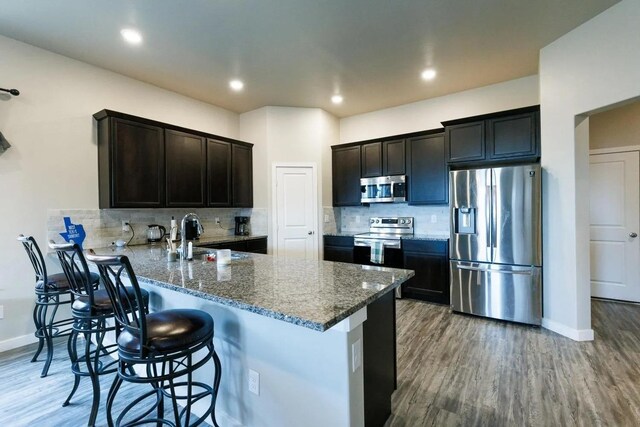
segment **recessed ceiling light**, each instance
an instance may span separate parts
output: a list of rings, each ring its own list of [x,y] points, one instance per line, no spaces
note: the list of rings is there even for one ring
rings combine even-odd
[[[235,80],[231,80],[229,83],[230,88],[235,91],[240,91],[243,89],[244,85],[244,84],[241,80],[233,79]]]
[[[435,69],[431,68],[427,69],[425,69],[421,74],[422,79],[427,80],[433,80],[436,76],[437,74]]]
[[[340,95],[334,95],[331,97],[331,101],[335,104],[341,104],[343,101],[343,97]]]
[[[142,38],[141,33],[134,29],[121,29],[121,34],[125,41],[126,41],[131,44],[139,44],[142,42]]]

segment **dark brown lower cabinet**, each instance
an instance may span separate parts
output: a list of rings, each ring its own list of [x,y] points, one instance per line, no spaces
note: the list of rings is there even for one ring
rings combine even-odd
[[[402,297],[419,299],[442,304],[450,304],[449,266],[448,257],[448,241],[444,240],[402,240],[403,268],[415,271],[415,276],[406,281],[402,286]]]
[[[394,292],[388,292],[380,298],[367,306],[367,319],[363,324],[363,366],[365,427],[383,427],[391,414],[391,396],[397,386],[396,331],[396,313]]]
[[[195,244],[196,246],[211,249],[229,249],[233,251],[248,252],[254,253],[267,254],[267,237],[262,237],[253,239],[229,242],[205,244]]]
[[[354,261],[354,241],[353,237],[347,236],[332,236],[324,235],[324,260],[327,261],[353,263]]]

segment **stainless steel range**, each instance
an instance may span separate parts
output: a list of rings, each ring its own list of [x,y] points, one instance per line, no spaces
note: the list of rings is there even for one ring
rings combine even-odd
[[[401,244],[401,237],[413,236],[414,232],[414,217],[375,217],[370,219],[370,225],[369,232],[355,235],[354,238],[354,261],[359,264],[397,268],[403,268]],[[395,295],[397,298],[401,298],[401,288],[397,287]]]
[[[366,247],[371,247],[374,242],[382,242],[385,248],[401,248],[401,237],[414,234],[414,217],[375,217],[370,219],[370,225],[369,232],[355,235],[354,240],[355,246]]]

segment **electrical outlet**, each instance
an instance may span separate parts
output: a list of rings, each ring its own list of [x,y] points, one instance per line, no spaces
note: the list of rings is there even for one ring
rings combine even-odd
[[[324,217],[324,223],[328,223],[329,221],[329,215],[325,214]]]
[[[431,223],[437,223],[437,215],[431,215]]]
[[[216,224],[220,224],[220,219],[219,217],[215,217],[215,222]]]
[[[357,341],[352,344],[352,372],[356,372],[356,371],[361,365],[362,358],[361,355],[362,350],[361,341],[359,338]]]
[[[122,229],[122,231],[129,231],[129,227],[130,221],[128,220],[122,220],[122,225],[121,223]]]
[[[4,306],[2,305],[0,305],[0,319],[3,319],[4,317]]]
[[[249,369],[249,384],[248,384],[250,392],[256,395],[260,395],[260,377],[259,373],[251,369]]]

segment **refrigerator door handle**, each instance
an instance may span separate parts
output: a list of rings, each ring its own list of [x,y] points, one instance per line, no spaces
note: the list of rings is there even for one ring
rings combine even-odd
[[[491,224],[492,220],[492,207],[494,202],[493,199],[494,195],[493,191],[492,174],[492,169],[487,169],[485,172],[485,184],[486,188],[485,195],[485,212],[486,216],[485,225],[485,231],[487,238],[486,245],[486,259],[492,262],[493,260],[493,254],[492,249],[493,243],[493,237]]]
[[[492,200],[491,210],[492,208],[491,219],[491,245],[493,250],[491,260],[495,263],[495,257],[498,250],[497,239],[498,215],[497,188],[497,176],[495,170],[491,168],[491,180],[492,184],[491,188]]]
[[[524,270],[509,270],[495,269],[491,269],[486,271],[489,273],[498,273],[502,274],[519,275],[526,275],[530,276],[534,273],[532,273],[532,269]]]

